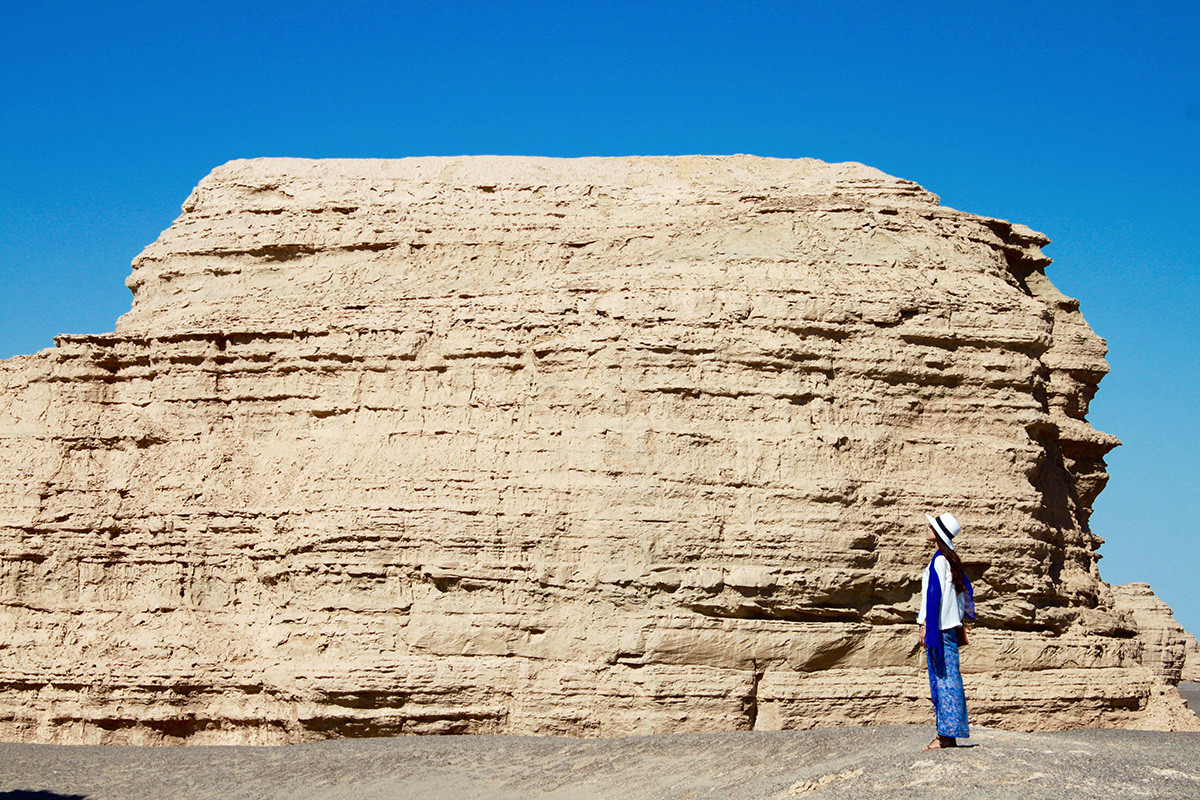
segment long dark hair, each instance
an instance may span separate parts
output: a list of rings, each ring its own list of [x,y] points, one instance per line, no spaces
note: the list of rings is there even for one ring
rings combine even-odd
[[[958,592],[965,592],[964,570],[960,559],[956,552],[950,548],[942,541],[942,537],[935,532],[935,539],[937,543],[937,549],[946,559],[950,566],[953,585]]]

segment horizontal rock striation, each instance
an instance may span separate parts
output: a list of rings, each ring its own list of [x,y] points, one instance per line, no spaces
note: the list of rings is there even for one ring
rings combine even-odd
[[[291,742],[331,737],[453,732],[595,735],[913,722],[931,718],[914,623],[925,550],[923,512],[953,510],[966,527],[960,550],[975,585],[981,619],[963,659],[973,720],[1010,729],[1195,725],[1174,691],[1187,652],[1182,632],[1148,590],[1115,591],[1101,580],[1087,515],[1106,478],[1103,456],[1117,441],[1086,423],[1088,404],[1107,368],[1104,344],[1044,275],[1046,238],[1022,226],[950,210],[922,188],[863,166],[736,156],[608,159],[462,158],[231,161],[201,181],[176,221],[132,265],[133,306],[110,335],[58,337],[56,348],[0,364],[0,737],[52,742]]]

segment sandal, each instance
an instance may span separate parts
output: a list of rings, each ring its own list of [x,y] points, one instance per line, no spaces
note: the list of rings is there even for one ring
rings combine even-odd
[[[937,736],[923,749],[926,751],[937,749],[944,749],[957,747],[956,739],[952,737],[945,737]]]

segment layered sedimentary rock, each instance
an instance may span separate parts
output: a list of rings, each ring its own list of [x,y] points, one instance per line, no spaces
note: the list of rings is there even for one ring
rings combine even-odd
[[[1194,635],[1188,634],[1186,646],[1186,653],[1185,662],[1181,674],[1181,680],[1189,682],[1200,682],[1200,645]]]
[[[1104,344],[1045,276],[1044,237],[1022,226],[947,209],[919,186],[859,165],[737,157],[628,159],[436,158],[383,161],[238,160],[213,171],[190,196],[179,219],[136,259],[129,282],[135,301],[110,335],[59,337],[56,348],[0,364],[0,737],[57,742],[285,742],[339,736],[437,732],[615,734],[923,721],[931,716],[913,622],[926,551],[924,513],[954,510],[981,614],[963,663],[974,722],[1013,728],[1194,725],[1174,690],[1186,651],[1151,594],[1114,590],[1101,580],[1088,517],[1114,440],[1086,423],[1088,404],[1106,370]]]

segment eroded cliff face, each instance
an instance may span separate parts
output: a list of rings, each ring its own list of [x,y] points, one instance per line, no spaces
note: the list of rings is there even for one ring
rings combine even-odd
[[[0,364],[0,737],[45,742],[290,742],[334,736],[451,732],[594,735],[924,721],[931,716],[913,622],[926,550],[923,513],[952,510],[965,525],[960,552],[975,583],[981,622],[963,659],[973,722],[1013,728],[1195,724],[1173,691],[1185,656],[1153,595],[1115,592],[1100,579],[1088,512],[1106,479],[1103,456],[1117,441],[1087,425],[1087,405],[1106,369],[1104,344],[1045,276],[1044,237],[1022,226],[942,208],[932,193],[864,166],[737,156],[627,159],[429,158],[382,161],[232,161],[200,182],[175,224],[133,262],[133,308],[107,336],[60,336],[57,348]]]

